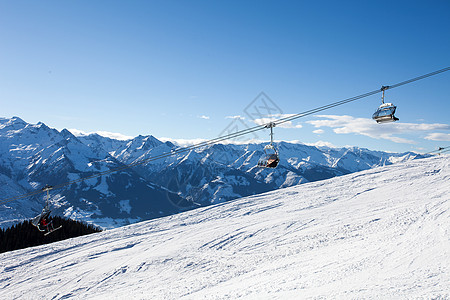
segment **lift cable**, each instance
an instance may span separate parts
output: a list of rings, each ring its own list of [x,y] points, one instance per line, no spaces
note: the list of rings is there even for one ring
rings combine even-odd
[[[433,72],[410,79],[390,86],[384,86],[380,89],[342,100],[316,108],[300,113],[289,116],[264,124],[259,125],[219,137],[195,144],[190,146],[178,148],[166,153],[144,159],[102,172],[96,173],[90,176],[81,178],[57,185],[53,186],[53,189],[60,189],[66,186],[106,175],[124,170],[129,168],[172,156],[178,154],[186,152],[203,147],[211,145],[227,140],[235,138],[268,128],[267,126],[274,126],[326,110],[335,107],[362,99],[374,95],[383,91],[383,90],[396,88],[416,81],[442,73],[450,70],[450,66]],[[0,201],[0,205],[39,194],[43,192],[42,190],[38,190],[21,195],[4,199]]]
[[[436,153],[438,154],[445,153],[449,151],[450,151],[450,146],[446,146],[444,147],[440,147],[437,149],[426,153],[423,155],[432,154],[436,154]]]
[[[426,74],[389,86],[384,86],[380,89],[375,90],[361,95],[339,101],[317,108],[301,113],[291,116],[285,117],[273,122],[277,125],[280,124],[291,121],[298,118],[318,112],[324,110],[328,109],[348,103],[376,94],[388,89],[392,89],[417,81],[445,72],[450,70],[450,66],[442,69]]]
[[[443,153],[445,153],[450,152],[450,149],[447,149],[447,150],[440,152],[440,154],[439,155]]]

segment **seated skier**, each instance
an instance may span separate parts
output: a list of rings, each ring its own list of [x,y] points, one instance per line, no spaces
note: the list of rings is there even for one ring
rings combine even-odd
[[[43,216],[40,221],[39,224],[40,229],[43,231],[44,229],[45,228],[47,232],[50,232],[54,230],[52,221],[49,222],[47,219],[47,216]]]

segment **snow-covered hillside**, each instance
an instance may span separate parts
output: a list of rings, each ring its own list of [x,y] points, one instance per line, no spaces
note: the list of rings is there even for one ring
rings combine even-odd
[[[403,299],[407,298],[446,299],[450,294],[450,155],[411,161],[373,169],[248,197],[171,216],[135,224],[100,233],[43,246],[0,254],[0,299],[235,299],[239,297],[255,299],[356,298]]]

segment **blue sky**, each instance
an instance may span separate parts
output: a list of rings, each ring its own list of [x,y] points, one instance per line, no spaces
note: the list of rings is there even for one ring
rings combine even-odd
[[[276,117],[296,113],[367,92],[450,66],[450,1],[432,1],[0,1],[0,117],[18,116],[30,123],[44,122],[51,127],[77,129],[86,132],[106,131],[131,136],[151,134],[159,138],[188,139],[208,139],[216,137],[231,127],[241,129],[255,125],[256,118],[245,113],[254,106],[260,105],[262,91],[279,110],[272,110]],[[450,71],[415,83],[387,91],[386,100],[397,105],[397,115],[401,121],[390,124],[378,125],[369,119],[380,103],[380,94],[295,121],[286,128],[275,128],[275,139],[344,146],[349,145],[389,151],[430,151],[450,144]],[[268,139],[268,131],[247,138]]]

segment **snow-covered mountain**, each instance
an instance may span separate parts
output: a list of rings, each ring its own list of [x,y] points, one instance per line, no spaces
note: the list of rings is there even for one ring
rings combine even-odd
[[[413,153],[386,153],[357,148],[345,148],[337,149],[282,142],[277,144],[281,160],[278,168],[274,170],[256,168],[258,160],[263,153],[264,144],[235,145],[231,144],[218,144],[181,153],[128,168],[122,167],[175,151],[177,146],[169,142],[164,143],[152,136],[139,136],[127,141],[116,140],[95,134],[84,136],[75,136],[67,130],[58,131],[40,123],[33,125],[15,117],[8,119],[0,117],[0,201],[38,190],[47,184],[62,187],[51,192],[51,202],[55,208],[54,213],[91,222],[105,228],[109,228],[171,214],[201,206],[205,206],[289,186],[320,180],[420,157]],[[41,211],[44,200],[41,194],[0,205],[0,226],[5,227],[17,221],[32,217]],[[101,172],[109,173],[103,176],[82,180]],[[119,172],[107,172],[122,168]]]
[[[178,212],[178,208],[165,201],[167,194],[181,202],[180,197],[144,179],[132,169],[128,168],[102,176],[80,181],[76,181],[96,174],[124,167],[122,163],[100,148],[88,147],[67,130],[58,131],[50,128],[41,122],[36,125],[28,124],[18,118],[0,119],[0,191],[3,199],[21,195],[41,188],[47,184],[54,186],[63,185],[52,194],[51,202],[54,214],[60,214],[76,219],[88,220],[104,227],[114,227]],[[24,198],[1,205],[0,221],[4,227],[18,220],[31,217],[41,212],[44,203],[43,194],[35,196]],[[74,183],[64,185],[69,182]]]
[[[405,162],[261,194],[103,232],[46,245],[0,254],[0,299],[7,299],[283,299],[448,299],[450,295],[450,155]]]
[[[191,198],[203,205],[220,202],[275,189],[334,177],[379,166],[421,157],[423,156],[413,153],[389,153],[358,148],[342,148],[336,149],[325,147],[316,147],[299,144],[282,142],[277,144],[280,154],[281,161],[277,169],[263,169],[256,167],[258,159],[263,155],[264,144],[249,144],[245,145],[223,144],[217,144],[149,162],[142,166],[135,167],[136,171],[142,176],[150,181],[174,191],[179,192],[186,198]],[[167,153],[178,148],[170,142],[163,143],[152,136],[140,136],[128,141],[119,141],[93,134],[93,135],[79,137],[80,141],[91,147],[103,149],[118,160],[125,164],[131,164]],[[183,203],[189,205],[189,201]]]

